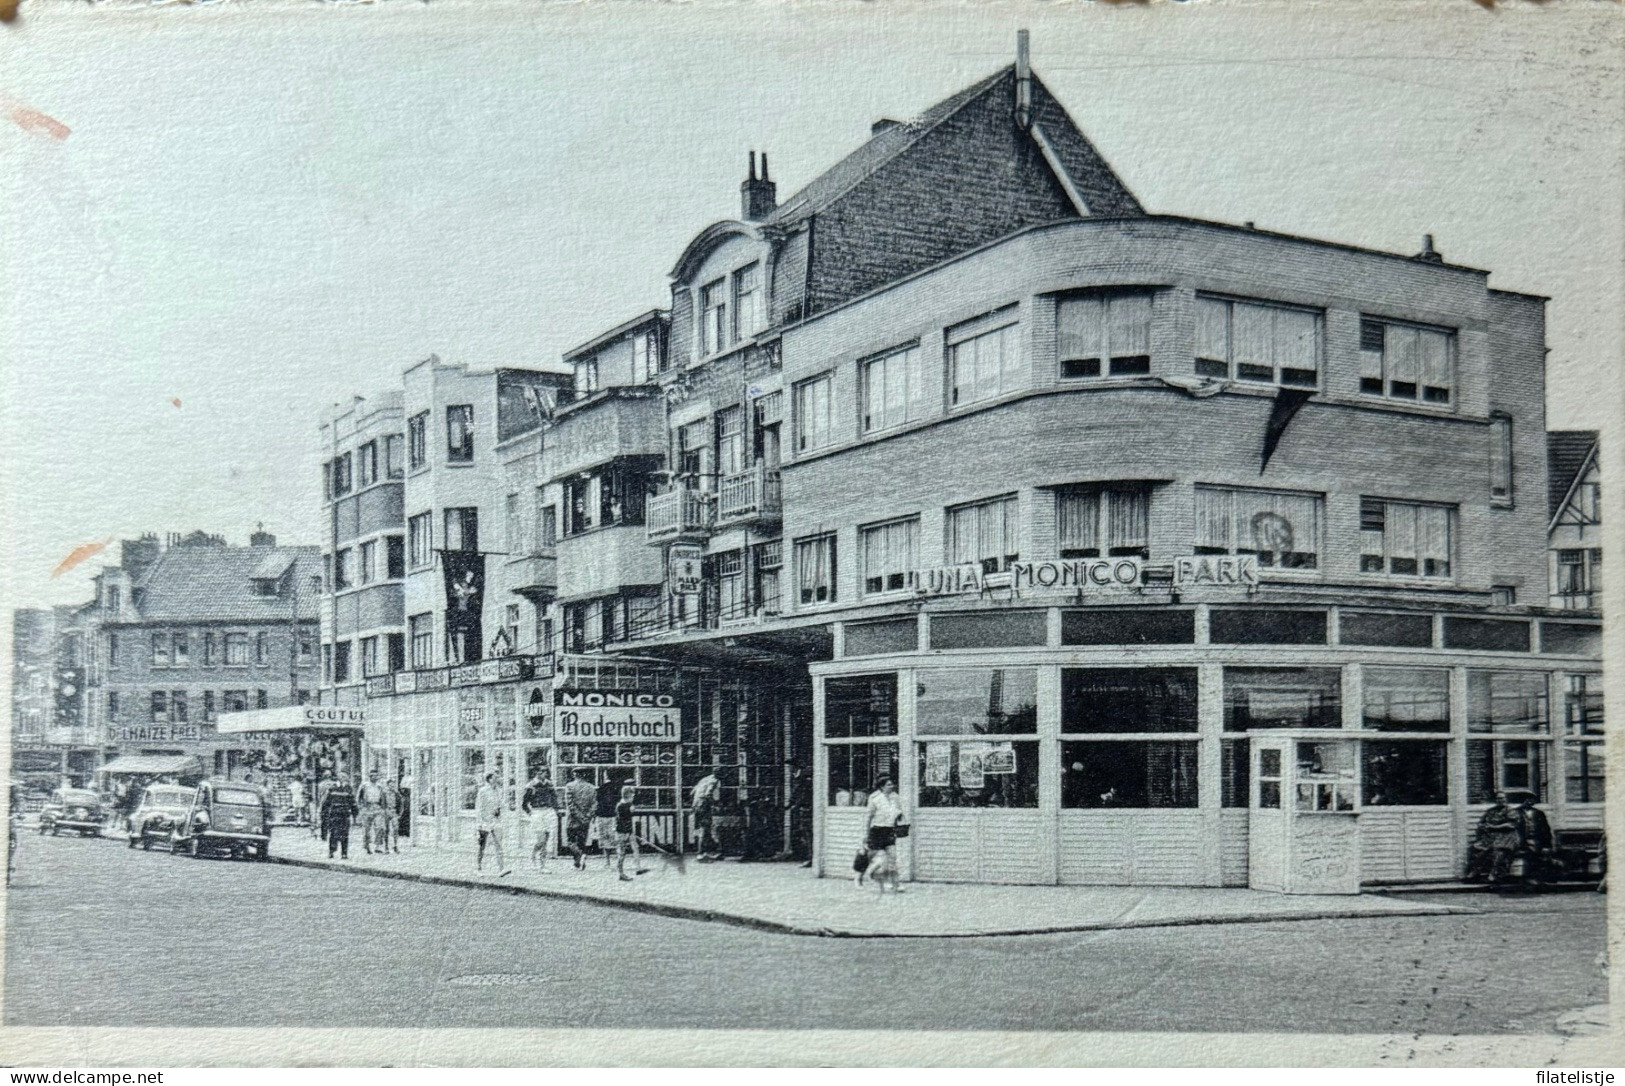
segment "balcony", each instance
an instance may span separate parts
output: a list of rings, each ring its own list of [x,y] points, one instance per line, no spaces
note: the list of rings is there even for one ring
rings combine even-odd
[[[722,479],[718,501],[717,524],[722,526],[761,522],[778,523],[781,513],[781,495],[780,476],[778,470],[768,470],[764,463],[759,462],[745,471]]]
[[[646,507],[647,542],[652,545],[687,539],[702,539],[710,533],[714,520],[713,495],[680,487],[649,498]]]
[[[558,585],[556,552],[553,547],[546,547],[539,552],[510,559],[506,564],[504,575],[507,588],[536,602],[550,601],[556,594]]]

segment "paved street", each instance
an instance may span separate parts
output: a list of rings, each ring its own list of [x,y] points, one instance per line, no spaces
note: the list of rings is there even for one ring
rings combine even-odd
[[[1603,897],[1589,893],[1472,901],[1488,914],[1222,925],[955,940],[813,938],[633,913],[596,905],[273,865],[206,860],[131,851],[114,841],[23,837],[7,908],[5,1022],[13,1025],[1023,1029],[1482,1033],[1548,1031],[1559,1014],[1606,997],[1596,957],[1603,944]],[[908,895],[875,907],[908,908]]]

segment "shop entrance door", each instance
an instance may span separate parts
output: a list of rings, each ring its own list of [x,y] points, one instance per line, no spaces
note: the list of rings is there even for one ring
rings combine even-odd
[[[1357,742],[1327,737],[1325,732],[1254,734],[1251,747],[1251,790],[1249,812],[1249,885],[1255,889],[1307,894],[1358,894],[1360,874],[1360,841],[1357,823],[1359,782]]]

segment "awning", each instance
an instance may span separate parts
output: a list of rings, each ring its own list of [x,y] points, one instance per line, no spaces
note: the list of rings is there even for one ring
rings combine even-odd
[[[202,775],[202,765],[196,757],[169,755],[127,755],[118,757],[98,768],[95,772],[119,775]]]
[[[325,733],[362,731],[365,721],[364,709],[329,706],[286,706],[278,708],[219,714],[216,729],[219,735],[307,730]]]

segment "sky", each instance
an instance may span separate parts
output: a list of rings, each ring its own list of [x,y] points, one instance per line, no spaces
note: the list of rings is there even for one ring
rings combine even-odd
[[[331,405],[394,385],[402,369],[430,355],[472,365],[540,365],[630,316],[670,301],[667,274],[687,240],[713,221],[735,217],[748,150],[767,151],[783,198],[861,143],[878,117],[907,118],[1012,60],[1016,28],[1030,27],[1034,68],[1147,208],[1411,254],[1431,232],[1447,260],[1492,271],[1491,286],[1549,296],[1549,426],[1593,429],[1620,417],[1625,89],[1618,4],[1480,5],[1463,0],[1166,4],[534,3],[392,0],[371,4],[236,3],[125,7],[36,0],[0,39],[0,412],[0,496],[5,501],[0,605],[35,606],[82,601],[100,557],[53,578],[57,563],[83,543],[201,528],[242,544],[258,522],[286,543],[319,539],[318,422]]]

